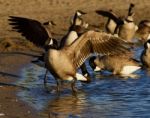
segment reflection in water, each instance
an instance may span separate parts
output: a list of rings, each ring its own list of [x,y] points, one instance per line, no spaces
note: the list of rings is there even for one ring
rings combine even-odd
[[[49,114],[48,115],[50,118],[53,117],[51,118],[55,117],[64,118],[76,116],[77,118],[77,116],[80,117],[80,115],[83,111],[84,108],[86,108],[86,100],[84,94],[79,94],[78,97],[77,97],[70,95],[63,96],[57,97],[54,99],[48,102],[48,105],[45,111],[46,111],[45,114]]]
[[[128,79],[121,78],[117,76],[102,76],[99,72],[92,74],[93,73],[88,66],[88,70],[91,72],[92,82],[89,84],[82,84],[79,82],[77,83],[78,93],[76,97],[71,95],[71,90],[66,88],[62,90],[60,96],[59,96],[54,92],[47,93],[44,88],[43,83],[43,79],[45,70],[39,67],[34,65],[30,65],[30,66],[24,69],[22,73],[23,77],[17,84],[21,85],[25,87],[29,88],[29,90],[21,90],[18,94],[21,98],[35,108],[40,111],[41,116],[45,118],[102,118],[120,118],[125,117],[129,118],[136,117],[150,117],[149,108],[150,110],[150,78],[149,71],[143,70],[138,71],[139,78],[137,79],[128,78]],[[53,77],[49,73],[48,81],[48,85],[51,89],[55,89],[56,84]],[[66,87],[66,84],[62,85]]]

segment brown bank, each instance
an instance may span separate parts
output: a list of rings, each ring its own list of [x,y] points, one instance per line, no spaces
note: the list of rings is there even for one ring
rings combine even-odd
[[[19,86],[15,86],[14,82],[20,79],[20,74],[21,68],[28,64],[29,64],[30,61],[32,56],[25,53],[18,53],[20,54],[14,53],[1,53],[0,56],[0,118],[41,118],[36,110],[31,108],[27,103],[25,103],[19,99],[16,95],[17,91],[21,89],[24,89]]]

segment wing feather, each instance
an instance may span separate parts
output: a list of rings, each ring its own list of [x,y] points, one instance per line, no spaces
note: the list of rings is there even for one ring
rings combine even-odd
[[[66,53],[70,55],[70,57],[73,57],[73,64],[74,64],[76,68],[80,67],[83,63],[90,55],[90,54],[95,53],[107,55],[117,54],[126,52],[129,50],[124,46],[126,43],[126,42],[120,38],[114,36],[103,32],[89,31],[80,36],[77,40],[72,43],[72,45],[68,46],[66,51],[69,51]]]
[[[108,11],[98,10],[94,11],[98,14],[103,16],[106,17],[113,19],[118,25],[120,25],[124,24],[123,20],[119,18],[112,13]]]
[[[32,42],[36,45],[42,47],[46,44],[45,43],[49,37],[49,34],[42,24],[38,21],[31,19],[20,17],[13,16],[9,16],[10,18],[8,19],[10,23],[9,23],[12,27],[12,28],[18,32],[28,40]]]

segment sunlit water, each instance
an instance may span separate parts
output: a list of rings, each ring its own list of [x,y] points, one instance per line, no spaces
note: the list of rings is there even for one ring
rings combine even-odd
[[[101,76],[100,72],[93,73],[88,65],[88,70],[91,74],[92,82],[88,84],[83,84],[79,82],[76,85],[78,89],[78,93],[77,96],[72,95],[71,91],[70,86],[61,89],[60,95],[57,94],[55,90],[56,88],[56,84],[54,79],[49,72],[48,77],[48,89],[44,89],[43,80],[45,69],[32,64],[23,69],[22,74],[22,78],[17,84],[21,85],[29,89],[20,90],[18,94],[22,99],[38,110],[41,115],[46,118],[104,118],[133,118],[131,117],[140,118],[150,118],[150,74],[145,70],[139,70],[137,73],[139,77],[133,78],[121,78],[117,76],[110,76],[105,73],[102,74],[106,76]],[[136,48],[136,53],[135,57],[139,59],[140,54],[142,49],[140,48]],[[65,85],[70,83],[65,83]]]

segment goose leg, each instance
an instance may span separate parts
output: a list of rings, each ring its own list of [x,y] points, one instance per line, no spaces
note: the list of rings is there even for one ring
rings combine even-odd
[[[80,66],[83,76],[85,76],[87,79],[87,81],[82,81],[80,82],[87,83],[91,82],[90,75],[88,71],[87,72],[86,64],[84,63]]]
[[[44,76],[44,86],[47,82],[47,76],[48,70],[47,68]]]
[[[76,80],[78,79],[74,78],[72,81],[71,86],[73,94],[74,93],[78,92],[77,91],[76,87],[75,86]]]
[[[90,75],[89,74],[87,70],[86,65],[84,62],[80,67],[83,75],[86,76]]]
[[[59,93],[60,92],[60,88],[59,81],[60,80],[56,79],[57,87],[57,92]]]

